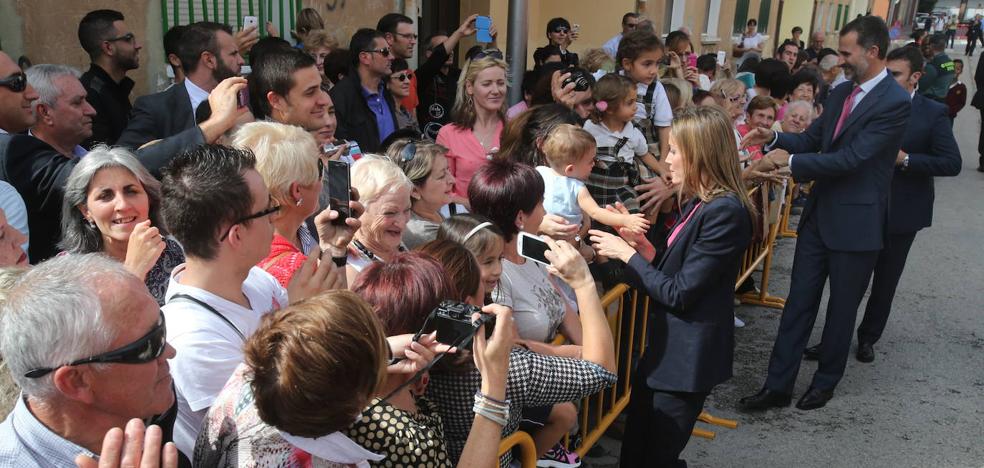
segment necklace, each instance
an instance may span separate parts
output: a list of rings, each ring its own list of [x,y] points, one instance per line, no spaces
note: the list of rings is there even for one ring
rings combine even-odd
[[[383,259],[379,258],[377,255],[372,252],[363,244],[358,240],[353,239],[352,244],[359,252],[362,256],[371,261],[383,262]],[[401,244],[398,248],[398,252],[403,252],[406,250]]]

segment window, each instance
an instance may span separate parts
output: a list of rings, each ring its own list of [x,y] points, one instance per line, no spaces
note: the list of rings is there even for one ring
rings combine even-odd
[[[771,0],[762,0],[760,4],[759,10],[758,21],[758,31],[763,34],[767,34],[768,29],[771,10]]]
[[[709,0],[707,13],[705,18],[706,18],[704,35],[708,37],[717,37],[721,3],[721,0]]]
[[[744,32],[748,16],[749,4],[749,0],[737,0],[736,10],[734,18],[734,28],[733,30],[735,34],[740,34]]]

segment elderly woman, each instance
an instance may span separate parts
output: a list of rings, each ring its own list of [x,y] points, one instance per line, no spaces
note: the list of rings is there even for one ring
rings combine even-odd
[[[411,195],[411,214],[402,238],[405,247],[412,249],[434,239],[440,224],[443,220],[440,210],[452,200],[454,181],[448,169],[448,162],[446,157],[447,149],[439,145],[402,139],[394,142],[387,151],[387,157],[398,165],[413,184]]]
[[[467,62],[458,83],[457,99],[452,110],[451,122],[439,131],[435,142],[449,149],[447,156],[455,182],[454,201],[469,207],[467,190],[473,174],[497,153],[500,147],[500,137],[504,125],[508,67],[500,51],[481,51]]]
[[[816,117],[813,104],[806,101],[792,101],[786,105],[786,111],[781,121],[777,121],[773,124],[772,129],[778,131],[790,133],[800,133],[805,131]]]
[[[243,126],[234,136],[233,146],[250,149],[255,155],[257,160],[256,167],[276,204],[281,208],[270,217],[275,229],[269,255],[258,265],[276,278],[285,289],[294,275],[306,261],[308,252],[325,257],[330,256],[339,266],[347,259],[347,247],[354,233],[361,225],[357,217],[348,218],[343,226],[335,226],[331,221],[337,218],[338,213],[327,209],[314,218],[320,241],[316,244],[304,221],[319,211],[319,196],[322,190],[323,166],[314,137],[302,128],[273,122],[254,122]],[[352,201],[352,209],[358,211],[362,206]]]
[[[805,101],[812,104],[820,90],[820,78],[814,70],[807,69],[799,71],[792,76],[792,89],[785,104],[779,110],[777,116],[777,120],[782,120],[788,107],[788,103],[796,101]]]
[[[417,120],[416,114],[403,106],[402,101],[411,94],[411,83],[414,75],[406,60],[399,58],[391,62],[391,72],[389,78],[386,82],[387,89],[390,91],[390,97],[393,101],[394,109],[396,110],[397,126],[397,130],[402,129],[412,129],[418,136],[420,133],[420,126]]]
[[[29,266],[28,257],[22,245],[27,240],[27,236],[8,223],[6,215],[2,209],[0,209],[0,268],[19,266],[24,267]]]
[[[129,151],[123,148],[109,148],[100,144],[79,161],[66,181],[62,212],[62,238],[59,245],[66,253],[81,253],[100,252],[123,263],[127,270],[143,280],[159,305],[164,305],[164,297],[172,269],[185,261],[183,251],[177,242],[169,237],[160,216],[160,184]]]
[[[362,226],[357,230],[349,247],[346,274],[349,284],[354,284],[357,275],[366,267],[374,262],[384,262],[406,248],[402,243],[402,237],[410,218],[413,184],[400,168],[387,158],[377,155],[365,155],[352,166],[350,180],[351,186],[357,190],[365,210],[359,217]]]
[[[333,86],[333,82],[325,73],[325,60],[332,51],[338,47],[338,43],[328,32],[323,29],[317,29],[309,32],[302,41],[303,51],[314,59],[319,73],[321,74],[322,80],[321,88],[326,92]]]
[[[390,372],[360,419],[347,428],[347,433],[355,442],[386,457],[380,464],[396,466],[495,466],[497,461],[495,454],[499,436],[498,432],[472,433],[469,439],[487,446],[470,445],[465,448],[460,460],[454,461],[449,457],[443,423],[436,404],[423,395],[429,377],[416,375],[416,368],[409,373]],[[439,262],[427,254],[415,252],[398,254],[386,263],[376,263],[366,268],[352,289],[371,305],[382,323],[384,331],[391,336],[412,334],[421,329],[431,312],[445,300],[461,302],[475,299],[480,292],[478,267],[466,249],[451,243],[460,250],[442,255],[453,264],[466,266],[458,271],[464,276],[455,284]],[[480,400],[490,397],[500,401],[504,399],[509,346],[505,346],[489,368],[483,369]],[[486,312],[497,313],[496,333],[501,333],[511,339],[516,337],[509,310],[492,304],[483,308]],[[472,360],[463,349],[459,356],[447,356],[446,359]],[[480,421],[480,412],[476,411],[471,421]],[[445,252],[438,247],[434,252]]]
[[[734,79],[722,79],[714,82],[710,91],[717,105],[723,109],[732,121],[734,123],[742,123],[738,121],[743,118],[747,101],[746,87],[741,81]]]

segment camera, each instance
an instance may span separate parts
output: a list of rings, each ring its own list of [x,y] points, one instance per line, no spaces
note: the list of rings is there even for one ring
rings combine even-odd
[[[468,344],[476,331],[484,324],[486,339],[492,335],[496,315],[481,312],[479,307],[459,302],[444,300],[429,315],[424,325],[414,338],[415,342],[422,335],[437,331],[437,338],[439,342],[450,345],[464,346]],[[471,317],[475,313],[481,313],[480,318],[473,322]]]
[[[347,141],[343,140],[337,140],[323,144],[322,149],[322,154],[329,155],[335,152],[340,147],[348,143]],[[348,151],[344,154],[339,156],[348,156]]]
[[[562,82],[562,87],[566,87],[569,83],[575,83],[574,91],[581,92],[589,90],[591,87],[591,79],[586,71],[572,66],[563,72],[566,73],[570,73],[569,77]]]

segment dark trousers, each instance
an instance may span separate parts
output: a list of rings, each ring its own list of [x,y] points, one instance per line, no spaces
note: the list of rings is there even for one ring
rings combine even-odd
[[[858,340],[867,342],[872,344],[878,341],[884,330],[888,320],[897,286],[903,271],[910,248],[917,232],[910,233],[890,235],[884,249],[879,253],[873,276],[871,290],[862,322],[857,331]]]
[[[979,152],[979,167],[984,168],[984,108],[979,109],[982,119],[982,127],[979,133],[978,154]]]
[[[638,372],[634,379],[628,414],[620,456],[620,468],[644,467],[649,468],[684,468],[688,465],[678,457],[687,444],[698,417],[702,410],[708,393],[695,393],[654,390],[646,385],[645,376]]]
[[[814,326],[825,284],[829,276],[830,291],[818,368],[810,386],[821,389],[833,389],[842,377],[846,366],[858,308],[865,292],[877,259],[878,251],[847,252],[830,250],[822,242],[815,217],[811,215],[801,222],[795,251],[789,292],[770,359],[766,387],[771,390],[786,394],[792,393],[804,351]]]
[[[972,56],[976,47],[976,43],[980,40],[984,47],[984,38],[968,35],[967,38],[967,44],[965,50],[965,55]]]

